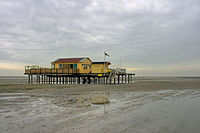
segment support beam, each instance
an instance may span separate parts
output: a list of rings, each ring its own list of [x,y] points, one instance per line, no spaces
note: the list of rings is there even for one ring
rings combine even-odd
[[[43,83],[43,75],[41,75],[42,85]]]
[[[44,80],[44,85],[46,81],[46,76],[44,74],[43,76]]]
[[[38,82],[40,85],[40,75],[38,75]]]
[[[125,73],[125,83],[127,83],[127,75]]]
[[[80,84],[80,77],[78,77],[78,84]]]
[[[129,75],[128,73],[128,84],[130,82]]]
[[[66,74],[60,75],[52,74],[54,75],[48,74],[37,74],[34,73],[26,75],[28,76],[28,83],[30,84],[35,82],[41,84],[39,83],[46,84],[79,84],[83,83],[84,85],[85,83],[92,84],[110,84],[114,83],[113,84],[133,83],[133,78],[134,74],[118,74],[114,77],[113,77],[114,79],[108,77],[108,75],[103,76],[99,76],[96,74]]]
[[[61,80],[62,77],[60,76],[59,80],[59,84],[63,83],[62,82],[62,78]]]
[[[65,84],[65,77],[63,75],[62,80],[62,84]]]
[[[58,75],[56,78],[56,84],[58,84]]]
[[[130,75],[131,77],[130,76],[131,80],[131,84],[132,82],[132,75]]]
[[[109,83],[112,84],[112,78],[110,76],[109,81]]]
[[[33,75],[31,75],[31,85],[33,82]]]
[[[28,84],[30,84],[30,75],[28,75]]]

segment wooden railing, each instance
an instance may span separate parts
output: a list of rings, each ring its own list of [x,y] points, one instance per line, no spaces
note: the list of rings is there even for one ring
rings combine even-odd
[[[47,68],[43,68],[41,69],[27,69],[25,70],[25,74],[68,74],[79,73],[79,69],[53,69]]]

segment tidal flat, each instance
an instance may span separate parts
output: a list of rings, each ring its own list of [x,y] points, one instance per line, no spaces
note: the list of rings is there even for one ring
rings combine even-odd
[[[135,78],[135,79],[133,84],[100,85],[95,84],[77,85],[64,85],[32,84],[26,84],[24,78],[16,79],[17,81],[13,83],[14,79],[10,80],[0,80],[0,132],[3,133],[28,133],[67,133],[65,132],[73,133],[122,133],[186,133],[190,132],[195,133],[199,133],[200,113],[200,78],[187,78],[145,77]],[[94,99],[101,99],[104,98],[109,101],[101,104],[95,104]]]

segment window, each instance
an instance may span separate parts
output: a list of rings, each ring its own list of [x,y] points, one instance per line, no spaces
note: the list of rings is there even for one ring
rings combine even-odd
[[[73,64],[70,64],[70,68],[74,69],[73,68]]]
[[[62,69],[62,64],[59,64],[59,69]]]
[[[87,64],[82,64],[82,65],[85,71],[86,69],[87,71]]]
[[[53,63],[52,68],[55,69],[55,64],[54,65]]]

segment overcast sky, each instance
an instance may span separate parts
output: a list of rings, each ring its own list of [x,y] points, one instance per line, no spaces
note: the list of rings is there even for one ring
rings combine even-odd
[[[119,67],[121,62],[121,66],[126,67],[129,72],[134,72],[138,75],[143,76],[147,75],[152,76],[200,76],[200,0],[0,0],[0,75],[23,75],[24,71],[24,65],[38,64],[49,68],[50,62],[60,57],[90,57],[92,61],[103,61],[103,51],[106,51],[111,57],[107,59],[111,62],[113,67]]]

